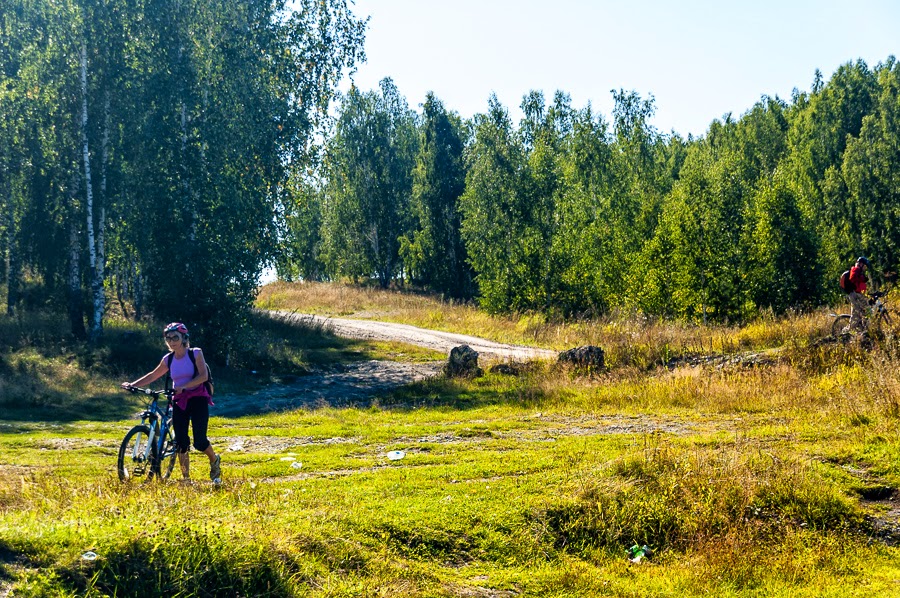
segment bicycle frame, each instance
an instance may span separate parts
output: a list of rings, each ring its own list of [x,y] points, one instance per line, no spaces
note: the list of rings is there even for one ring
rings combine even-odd
[[[885,300],[886,293],[882,291],[877,291],[871,295],[870,303],[866,307],[865,312],[861,314],[862,320],[862,330],[872,330],[881,331],[883,322],[889,326],[893,326],[893,319],[887,306]],[[850,314],[845,314],[831,313],[829,316],[835,319],[831,325],[832,336],[839,337],[838,330],[841,326],[846,327],[850,318]]]
[[[167,431],[171,425],[171,399],[167,399],[167,404],[164,410],[159,404],[159,395],[154,395],[153,399],[147,409],[141,413],[141,424],[148,425],[150,432],[144,451],[143,458],[149,462],[151,454],[151,448],[155,446],[158,458],[153,460],[151,465],[156,473],[159,473],[159,464],[163,458],[163,449]],[[139,456],[137,452],[137,443],[132,457],[136,460]]]
[[[169,453],[165,452],[167,439],[170,435],[169,431],[172,425],[172,416],[173,404],[172,391],[156,391],[148,389],[131,387],[126,389],[132,392],[146,394],[152,397],[151,401],[140,415],[141,419],[140,426],[146,428],[149,432],[145,443],[141,442],[140,438],[143,432],[139,431],[136,435],[137,440],[132,449],[130,457],[132,462],[139,463],[146,463],[150,468],[151,475],[161,475],[161,464],[172,455],[173,447],[169,447]],[[159,399],[162,395],[166,397],[166,405],[160,405]]]

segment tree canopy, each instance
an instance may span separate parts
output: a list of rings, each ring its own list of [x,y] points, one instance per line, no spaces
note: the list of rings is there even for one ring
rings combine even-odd
[[[878,273],[896,269],[900,254],[900,76],[893,56],[873,68],[861,61],[846,62],[828,79],[816,71],[809,91],[795,90],[790,100],[764,96],[745,114],[713,120],[704,136],[686,138],[654,129],[655,98],[614,89],[611,115],[573,106],[567,93],[528,92],[522,99],[519,123],[494,96],[483,113],[465,120],[431,93],[416,112],[389,77],[376,90],[336,91],[340,77],[362,59],[365,22],[354,17],[347,0],[199,0],[127,2],[120,0],[8,0],[0,19],[0,263],[7,314],[29,305],[67,311],[73,334],[98,339],[111,301],[134,316],[181,319],[226,347],[247,318],[263,267],[273,263],[283,279],[369,279],[383,286],[414,285],[458,299],[474,299],[491,312],[534,311],[574,318],[623,310],[658,316],[721,321],[816,304],[835,298],[837,276],[858,255],[867,255]]]
[[[86,315],[92,338],[101,335],[105,309],[112,296],[129,298],[138,312],[185,321],[227,349],[229,337],[240,327],[253,299],[262,268],[276,256],[281,205],[293,170],[309,167],[313,135],[320,129],[342,74],[361,58],[365,23],[353,16],[346,0],[240,0],[125,3],[120,0],[8,0],[0,17],[0,173],[0,199],[8,311],[13,312],[23,300],[22,277],[41,282],[44,303],[68,303],[73,332],[80,333]]]

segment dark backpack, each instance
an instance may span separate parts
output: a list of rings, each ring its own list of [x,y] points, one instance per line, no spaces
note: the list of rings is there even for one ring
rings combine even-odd
[[[210,367],[208,363],[206,363],[207,373],[208,378],[203,384],[211,398],[214,393],[214,382]],[[166,363],[170,373],[167,373],[166,388],[169,388],[172,380],[170,375],[172,361],[174,357],[174,352],[169,352],[166,358]],[[187,353],[194,368],[194,377],[196,377],[199,372],[197,367],[195,355],[194,354],[195,348],[190,348]]]
[[[855,290],[854,284],[850,282],[850,270],[846,270],[840,277],[839,282],[840,289],[849,294],[849,293]]]

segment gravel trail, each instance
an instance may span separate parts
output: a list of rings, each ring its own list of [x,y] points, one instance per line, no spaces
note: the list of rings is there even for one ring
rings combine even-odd
[[[557,359],[558,352],[544,349],[499,343],[472,336],[425,329],[410,325],[370,320],[362,320],[327,317],[283,311],[272,311],[275,315],[314,326],[321,326],[339,336],[348,338],[381,341],[399,341],[447,353],[454,347],[465,344],[486,358],[522,360],[547,359]]]

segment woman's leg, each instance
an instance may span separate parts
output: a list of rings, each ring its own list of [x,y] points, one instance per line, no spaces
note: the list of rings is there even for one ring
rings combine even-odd
[[[190,405],[187,411],[180,409],[176,404],[173,408],[173,427],[176,439],[179,463],[181,470],[183,479],[190,479],[189,464],[189,458],[190,438],[188,430],[190,419]]]
[[[202,452],[207,455],[210,463],[210,479],[215,481],[221,477],[220,464],[220,459],[215,452],[207,436],[209,417],[209,411],[206,397],[196,397],[190,399],[191,423],[193,429],[194,439],[194,446],[197,450]]]

